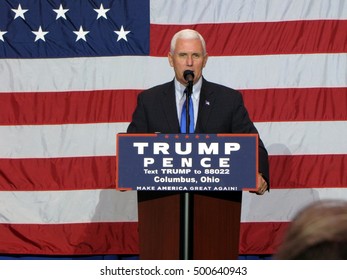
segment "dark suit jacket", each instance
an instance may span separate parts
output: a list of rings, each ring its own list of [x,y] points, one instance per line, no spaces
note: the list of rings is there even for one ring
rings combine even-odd
[[[259,133],[251,120],[245,107],[241,93],[228,87],[209,82],[203,79],[200,95],[198,117],[195,130],[195,133]],[[153,133],[157,132],[164,133],[180,133],[179,121],[177,116],[174,81],[173,81],[148,89],[139,94],[138,99],[137,106],[133,114],[132,121],[127,130],[128,133]],[[269,177],[268,154],[260,138],[259,141],[259,171],[263,176],[269,186]]]

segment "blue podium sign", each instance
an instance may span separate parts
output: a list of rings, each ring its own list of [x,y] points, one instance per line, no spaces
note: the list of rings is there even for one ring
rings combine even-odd
[[[258,136],[254,134],[117,134],[117,171],[116,189],[121,190],[164,191],[230,191],[253,190],[257,188],[258,153]]]

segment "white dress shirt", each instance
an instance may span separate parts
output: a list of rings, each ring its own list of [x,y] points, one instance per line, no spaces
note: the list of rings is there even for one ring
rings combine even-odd
[[[186,99],[186,97],[183,91],[187,88],[185,86],[178,82],[176,78],[175,79],[175,88],[176,104],[179,123],[181,122],[181,117],[183,105]],[[193,103],[194,115],[194,130],[196,125],[198,114],[199,103],[201,86],[202,86],[202,78],[200,78],[197,83],[193,85],[192,99]]]

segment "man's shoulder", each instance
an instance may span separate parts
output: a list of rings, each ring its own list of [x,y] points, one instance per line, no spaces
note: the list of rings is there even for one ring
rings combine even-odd
[[[140,93],[143,95],[150,95],[158,93],[161,93],[169,90],[174,86],[174,82],[173,81],[169,81],[171,82],[168,82],[151,87],[147,89]]]
[[[203,82],[203,86],[206,91],[214,92],[218,92],[220,96],[221,95],[230,95],[237,96],[242,94],[237,90],[233,88],[220,84],[213,82],[208,81],[204,79]]]

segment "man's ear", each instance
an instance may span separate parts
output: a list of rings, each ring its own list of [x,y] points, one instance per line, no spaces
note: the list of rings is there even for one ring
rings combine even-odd
[[[168,56],[168,58],[170,66],[173,67],[173,58],[171,53],[169,51]]]
[[[205,67],[208,59],[208,55],[207,52],[204,58],[203,67],[204,68]]]

